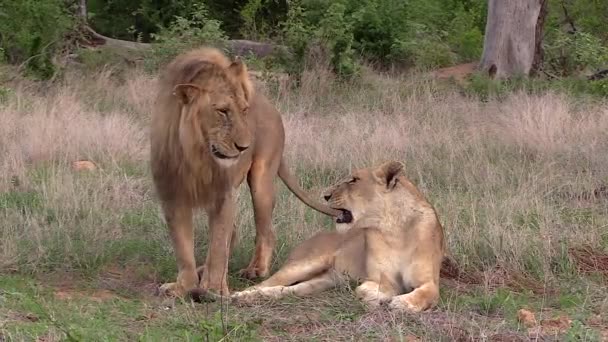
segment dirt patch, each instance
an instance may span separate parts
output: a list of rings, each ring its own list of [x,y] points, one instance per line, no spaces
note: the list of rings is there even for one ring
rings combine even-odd
[[[450,338],[450,341],[478,341],[483,340],[482,336],[489,337],[489,341],[522,341],[527,340],[523,334],[513,331],[505,326],[503,318],[499,317],[490,317],[476,314],[472,312],[454,313],[455,312],[434,311],[422,314],[419,318],[428,329],[432,329],[439,330],[445,336]]]
[[[474,270],[470,271],[464,271],[454,260],[448,259],[444,259],[440,273],[441,278],[450,280],[456,283],[460,283],[464,285],[480,285],[487,289],[508,288],[515,292],[530,291],[537,295],[550,294],[556,294],[558,291],[547,284],[539,282],[519,272],[513,270],[509,270],[497,264],[494,268],[488,270],[478,271]],[[455,287],[459,287],[458,284],[454,284]]]
[[[539,325],[532,327],[528,329],[528,333],[529,337],[533,338],[554,336],[558,336],[563,334],[567,332],[571,325],[573,321],[567,316],[563,315],[551,319],[547,319],[541,320]]]
[[[477,66],[477,62],[472,62],[444,68],[437,69],[431,72],[432,76],[438,79],[448,79],[453,78],[459,83],[466,83],[467,79],[475,70]]]
[[[103,290],[97,290],[93,292],[90,292],[73,289],[64,288],[59,290],[54,291],[54,295],[56,299],[63,300],[71,300],[79,298],[85,298],[97,302],[101,302],[114,299],[119,297],[115,294],[110,291],[102,289]]]
[[[571,247],[568,251],[575,263],[578,270],[583,273],[595,273],[603,275],[604,277],[608,277],[608,254],[602,252],[587,245],[579,247]]]
[[[8,311],[0,316],[3,320],[9,321],[30,322],[36,322],[40,320],[40,318],[36,315],[32,313],[23,313],[11,311]],[[3,340],[1,339],[0,339],[1,342]]]

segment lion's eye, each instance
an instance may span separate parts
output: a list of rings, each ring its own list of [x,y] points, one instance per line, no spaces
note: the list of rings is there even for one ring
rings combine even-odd
[[[226,117],[228,116],[228,110],[226,109],[219,109],[218,112],[219,112],[221,116]]]
[[[358,177],[354,177],[347,183],[352,184],[356,183],[359,179]]]

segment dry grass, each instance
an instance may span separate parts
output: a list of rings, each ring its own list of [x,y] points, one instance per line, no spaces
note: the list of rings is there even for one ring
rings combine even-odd
[[[461,266],[483,272],[499,267],[545,281],[574,271],[567,249],[584,243],[600,250],[607,248],[608,211],[603,198],[582,198],[576,195],[593,191],[608,183],[608,110],[605,104],[579,103],[574,99],[551,93],[535,96],[517,92],[503,101],[491,100],[484,103],[449,90],[440,91],[432,81],[420,79],[398,79],[370,74],[365,85],[337,86],[330,77],[306,74],[299,92],[281,90],[281,97],[271,96],[283,113],[287,134],[286,156],[304,185],[316,191],[356,168],[391,159],[405,160],[408,174],[435,205],[446,229],[451,253]],[[173,257],[154,197],[148,171],[147,121],[154,101],[155,80],[135,71],[122,82],[115,82],[108,71],[91,78],[72,77],[43,96],[19,87],[0,108],[0,156],[0,218],[4,224],[0,234],[0,270],[24,269],[33,271],[62,268],[94,270],[117,261],[153,263],[163,279],[174,277]],[[327,219],[309,210],[282,186],[274,218],[279,241],[278,252],[281,257],[295,244],[318,230],[331,228]],[[244,186],[238,220],[243,238],[233,264],[243,265],[249,259],[253,242],[253,219],[249,196]],[[76,173],[70,169],[71,162],[83,159],[94,161],[100,167],[97,171]],[[199,251],[205,244],[204,220],[198,220]]]
[[[590,308],[600,313],[606,310],[605,276],[608,245],[608,209],[606,205],[608,172],[608,106],[552,93],[537,95],[514,93],[505,99],[483,102],[419,76],[400,78],[368,74],[361,85],[339,85],[322,69],[305,73],[300,91],[261,85],[283,113],[287,136],[286,157],[303,185],[315,193],[355,169],[390,159],[405,161],[408,175],[434,203],[447,233],[450,254],[456,262],[443,270],[445,281],[439,310],[418,316],[396,315],[385,310],[366,312],[348,288],[310,299],[266,304],[249,308],[230,308],[230,320],[239,324],[254,320],[265,340],[350,340],[354,339],[409,340],[415,335],[425,340],[472,340],[481,335],[493,340],[516,340],[522,329],[512,324],[517,309],[531,304],[542,315],[547,306],[560,307],[574,300],[577,314]],[[43,91],[26,86],[15,87],[9,97],[0,101],[0,221],[0,274],[10,271],[42,275],[46,285],[53,288],[52,278],[62,279],[73,285],[72,278],[91,274],[86,286],[119,292],[153,293],[153,284],[175,277],[175,260],[154,195],[148,167],[147,124],[154,100],[155,79],[135,71],[118,81],[109,69],[93,77],[71,76],[62,84]],[[103,322],[73,312],[103,317],[114,316],[86,310],[51,302],[48,308],[88,336],[112,331],[124,323],[132,333],[153,328],[160,335],[200,332],[202,322],[221,327],[209,319],[209,308],[176,307],[168,312],[147,296],[143,304],[95,304],[100,311],[108,310],[119,315]],[[294,245],[321,229],[332,229],[329,219],[309,209],[280,184],[274,224],[278,237],[275,269]],[[233,271],[245,265],[251,256],[254,238],[253,214],[247,187],[242,186],[237,220],[242,240],[230,262]],[[201,215],[197,220],[197,258],[202,262],[206,245],[206,221]],[[78,160],[92,160],[98,167],[92,171],[74,171],[71,164]],[[9,309],[24,313],[33,309],[20,306],[23,300],[9,302]],[[132,319],[141,310],[152,324]],[[242,280],[233,276],[229,285],[243,287]],[[11,276],[0,280],[11,285]],[[586,290],[569,292],[577,286]]]

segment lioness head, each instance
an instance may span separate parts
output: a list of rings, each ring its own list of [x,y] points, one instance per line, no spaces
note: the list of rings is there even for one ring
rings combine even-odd
[[[179,126],[179,138],[183,148],[195,154],[206,148],[220,166],[228,166],[235,162],[243,152],[247,150],[252,142],[252,134],[247,119],[251,89],[245,65],[239,60],[235,60],[227,67],[203,61],[193,67],[193,82],[184,84],[177,84],[173,90],[181,106],[181,114]]]
[[[399,180],[398,176],[402,174],[404,165],[396,161],[389,161],[379,166],[370,168],[360,169],[353,172],[350,177],[338,183],[329,189],[324,195],[325,200],[329,203],[330,207],[341,211],[343,213],[336,218],[336,229],[339,231],[346,231],[362,221],[372,223],[386,214],[387,207],[391,205],[392,198],[391,194],[394,192]]]

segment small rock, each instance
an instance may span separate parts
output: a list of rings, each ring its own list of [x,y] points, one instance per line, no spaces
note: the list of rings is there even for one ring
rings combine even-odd
[[[601,326],[603,321],[601,316],[599,315],[593,315],[587,318],[587,324],[591,326]]]
[[[96,165],[93,162],[89,161],[84,160],[80,161],[77,161],[73,162],[72,167],[75,171],[81,171],[86,170],[91,171],[96,169]]]
[[[527,327],[532,327],[536,325],[537,324],[536,320],[535,315],[534,313],[528,310],[524,309],[520,309],[517,313],[518,321],[525,325]]]

